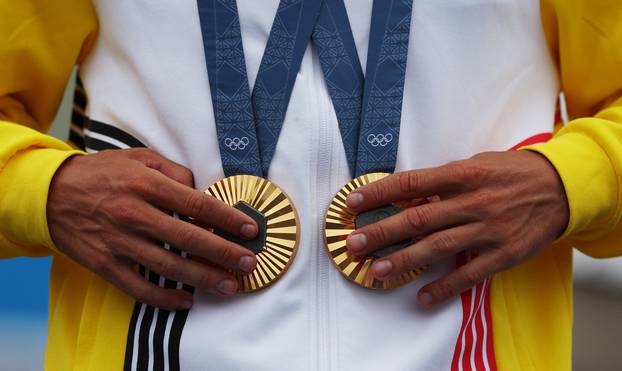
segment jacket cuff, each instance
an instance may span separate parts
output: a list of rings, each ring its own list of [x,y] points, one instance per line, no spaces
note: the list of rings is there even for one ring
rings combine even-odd
[[[80,151],[45,148],[22,150],[13,155],[0,171],[0,227],[5,236],[20,243],[33,246],[45,246],[55,252],[59,252],[53,242],[49,232],[46,212],[49,187],[52,179],[57,170],[66,159],[74,155],[84,154]]]
[[[566,132],[545,143],[527,146],[521,148],[539,153],[547,158],[555,168],[563,183],[569,205],[569,223],[560,240],[569,236],[588,240],[596,238],[605,233],[615,226],[615,212],[618,201],[618,188],[616,172],[610,158],[600,145],[586,134],[579,132]]]

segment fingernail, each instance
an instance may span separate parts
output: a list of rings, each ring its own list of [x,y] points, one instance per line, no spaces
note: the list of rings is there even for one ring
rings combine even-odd
[[[191,300],[183,300],[182,304],[182,308],[185,309],[190,309],[193,305],[193,301]]]
[[[217,290],[222,294],[225,295],[229,295],[234,294],[237,289],[237,285],[235,281],[228,279],[224,279],[226,280],[222,280],[217,286]]]
[[[238,268],[242,271],[246,273],[250,273],[254,270],[256,265],[255,260],[255,259],[249,256],[242,256],[239,261]]]
[[[353,234],[349,235],[346,241],[347,245],[348,248],[351,252],[356,254],[361,252],[367,245],[367,238],[365,234],[363,233],[359,233],[357,234]]]
[[[387,260],[383,260],[383,261],[376,262],[373,266],[374,274],[377,278],[381,278],[386,276],[390,273],[393,268],[393,265],[391,261]]]
[[[430,305],[432,302],[432,296],[430,293],[426,292],[422,292],[421,294],[420,292],[419,299],[420,303],[426,306]]]
[[[349,194],[346,200],[346,203],[349,208],[355,209],[361,206],[364,200],[364,196],[360,193],[356,192],[354,192]]]
[[[255,225],[248,223],[242,225],[240,232],[243,237],[248,238],[253,238],[255,237],[257,233],[257,229]]]

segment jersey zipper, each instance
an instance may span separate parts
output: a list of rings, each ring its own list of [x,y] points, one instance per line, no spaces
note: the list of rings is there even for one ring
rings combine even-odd
[[[316,51],[313,49],[313,69],[312,84],[317,103],[318,112],[317,119],[317,139],[316,196],[316,215],[314,219],[314,245],[317,250],[314,254],[316,265],[316,277],[317,281],[316,292],[317,305],[316,309],[317,321],[317,370],[331,370],[331,355],[330,338],[331,340],[329,289],[329,264],[323,244],[323,222],[326,205],[321,204],[330,197],[330,185],[332,154],[332,138],[330,137],[329,116],[330,103],[322,92],[325,88],[323,84],[323,75]]]

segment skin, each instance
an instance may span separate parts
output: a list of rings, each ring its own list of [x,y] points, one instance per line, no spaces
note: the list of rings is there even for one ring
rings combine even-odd
[[[49,229],[53,240],[61,252],[108,281],[138,301],[168,310],[187,309],[193,305],[193,296],[182,290],[163,289],[151,283],[138,273],[136,267],[140,264],[165,277],[188,284],[202,290],[226,296],[236,293],[237,283],[231,272],[249,273],[256,267],[256,258],[252,252],[217,236],[204,228],[221,228],[241,238],[255,238],[258,229],[255,222],[243,213],[202,192],[193,189],[193,177],[190,170],[147,149],[129,149],[104,151],[93,155],[72,157],[63,164],[52,180],[48,197],[47,214]],[[164,249],[156,241],[163,241],[184,251],[197,259],[185,259]],[[191,223],[172,218],[166,210],[171,210],[194,219]]]
[[[187,309],[193,305],[192,295],[184,291],[164,289],[149,282],[136,272],[138,263],[165,277],[191,285],[199,289],[226,296],[236,293],[237,283],[231,272],[249,273],[256,267],[256,259],[253,253],[217,236],[204,228],[221,228],[242,238],[254,238],[258,232],[255,222],[243,213],[193,188],[193,177],[190,170],[147,149],[107,150],[93,155],[72,157],[63,164],[52,180],[48,197],[47,216],[51,236],[60,251],[105,279],[139,301],[168,310]],[[347,238],[347,247],[352,254],[363,256],[383,246],[409,238],[418,238],[417,243],[375,262],[372,268],[377,279],[386,279],[437,261],[450,258],[463,251],[472,250],[477,257],[447,276],[426,285],[419,291],[419,302],[428,307],[459,294],[496,273],[520,264],[550,245],[563,231],[568,222],[569,210],[562,182],[551,164],[537,153],[526,151],[481,153],[467,160],[457,161],[438,167],[398,173],[356,190],[349,195],[347,203],[352,210],[360,212],[392,203],[408,206],[402,213],[357,230]],[[155,241],[164,241],[192,255],[195,259],[184,259],[163,249]],[[194,219],[192,224],[172,217],[164,210],[171,210]]]
[[[563,233],[568,223],[569,209],[562,182],[554,168],[545,157],[530,151],[481,153],[469,159],[449,163],[443,166],[397,173],[353,191],[347,198],[347,206],[358,213],[392,203],[408,203],[421,198],[428,198],[431,202],[410,207],[401,213],[355,231],[347,238],[347,248],[351,254],[363,256],[381,247],[409,238],[423,238],[413,245],[376,261],[372,268],[375,277],[382,280],[401,275],[416,268],[450,258],[463,251],[471,250],[476,257],[450,274],[422,287],[418,294],[419,302],[425,306],[433,306],[465,291],[495,274],[520,264],[544,249]]]

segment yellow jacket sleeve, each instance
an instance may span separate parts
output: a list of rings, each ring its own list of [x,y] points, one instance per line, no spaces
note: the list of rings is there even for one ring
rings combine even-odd
[[[579,250],[596,257],[622,256],[622,25],[622,6],[619,0],[542,0],[542,19],[549,46],[560,72],[561,85],[566,97],[571,122],[558,131],[549,143],[528,147],[544,155],[556,168],[564,184],[570,208],[570,218],[568,226],[562,238],[568,238]]]
[[[20,1],[0,0],[0,14],[11,14],[0,21],[0,258],[19,256],[39,256],[49,254],[54,247],[48,231],[46,216],[47,192],[54,173],[66,158],[79,152],[72,150],[70,146],[45,134],[56,112],[72,68],[84,57],[94,39],[97,27],[96,16],[89,0],[65,0],[49,1],[27,0]]]

